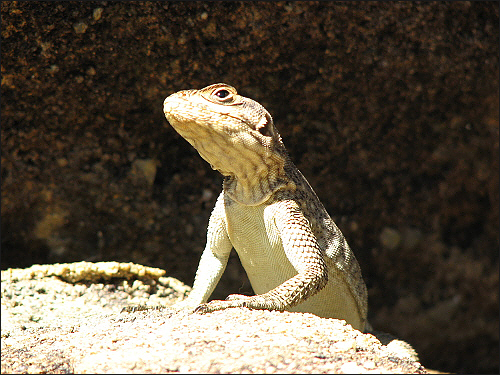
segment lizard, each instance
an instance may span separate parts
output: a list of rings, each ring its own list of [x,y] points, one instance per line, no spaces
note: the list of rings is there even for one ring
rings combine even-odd
[[[238,94],[235,88],[222,82],[200,89],[183,90],[172,94],[164,100],[163,109],[168,124],[197,150],[201,157],[224,176],[223,189],[218,197],[209,220],[206,245],[202,253],[191,292],[184,301],[175,304],[176,308],[190,308],[202,313],[237,307],[311,313],[321,317],[343,319],[354,328],[363,331],[367,322],[367,289],[358,263],[343,234],[331,218],[309,183],[292,161],[269,112],[258,102]],[[250,296],[231,294],[226,299],[207,302],[225,269],[229,255],[234,247],[256,295]]]

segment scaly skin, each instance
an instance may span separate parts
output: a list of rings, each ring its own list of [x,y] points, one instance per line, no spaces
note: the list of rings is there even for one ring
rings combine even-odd
[[[359,330],[365,329],[367,310],[367,291],[357,262],[342,233],[332,220],[304,177],[291,161],[270,115],[259,103],[239,95],[233,87],[223,84],[215,84],[199,90],[184,90],[171,95],[164,100],[164,113],[171,126],[193,146],[210,165],[224,175],[223,190],[217,201],[209,221],[206,246],[201,258],[190,296],[175,307],[189,307],[204,312],[244,306],[248,308],[308,312],[323,317],[343,319]],[[226,266],[229,254],[234,246],[256,294],[252,296],[230,295],[227,300],[206,302],[217,284]]]

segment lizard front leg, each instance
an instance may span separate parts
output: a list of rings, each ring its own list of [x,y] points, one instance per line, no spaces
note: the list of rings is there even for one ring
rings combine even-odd
[[[295,276],[287,280],[275,288],[263,294],[253,296],[231,295],[224,301],[215,300],[201,305],[194,311],[204,313],[234,307],[247,307],[253,309],[286,310],[302,302],[322,289],[328,281],[328,274],[322,251],[308,221],[304,216],[297,203],[291,200],[275,203],[272,208],[272,214],[267,220],[273,220],[273,224],[279,234],[284,252],[290,262],[297,272]]]
[[[223,192],[218,198],[210,218],[207,233],[207,242],[199,263],[192,290],[186,299],[171,307],[175,309],[186,308],[195,308],[200,304],[206,302],[209,297],[215,288],[227,264],[228,258],[232,248],[232,245],[227,234],[225,217]]]

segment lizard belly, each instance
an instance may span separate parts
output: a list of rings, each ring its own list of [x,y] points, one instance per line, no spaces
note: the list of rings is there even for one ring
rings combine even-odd
[[[264,294],[297,274],[297,272],[286,256],[274,222],[270,218],[266,218],[265,205],[254,206],[242,206],[234,202],[230,207],[226,207],[228,235],[238,255],[256,294]],[[238,206],[233,209],[233,205]]]
[[[351,291],[339,275],[333,275],[330,272],[328,284],[320,291],[303,302],[289,309],[289,311],[296,312],[312,313],[324,318],[330,318],[343,319],[354,328],[363,331],[365,322],[361,317],[358,311],[358,307],[355,299]]]
[[[229,237],[247,274],[255,294],[263,294],[276,287],[294,276],[298,273],[286,256],[279,234],[272,218],[266,214],[266,206],[243,206],[236,203],[226,206],[227,229]],[[329,266],[329,281],[321,291],[288,310],[294,312],[305,312],[328,318],[344,319],[355,328],[362,329],[364,324],[359,314],[356,300],[345,281],[341,272],[334,265]]]

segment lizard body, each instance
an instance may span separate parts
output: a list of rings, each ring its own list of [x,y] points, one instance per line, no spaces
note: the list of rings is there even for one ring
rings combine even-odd
[[[238,95],[234,88],[225,84],[215,84],[199,90],[184,90],[171,95],[164,100],[164,113],[171,126],[196,149],[203,158],[224,175],[223,190],[217,200],[209,221],[206,246],[202,254],[191,294],[178,306],[195,308],[199,311],[208,312],[233,307],[245,306],[249,308],[309,312],[322,317],[343,319],[360,331],[365,328],[367,312],[367,292],[358,263],[345,238],[331,218],[307,181],[290,159],[268,111],[254,100]],[[227,300],[206,303],[222,275],[232,248],[236,250],[256,295],[252,296],[230,295]]]

